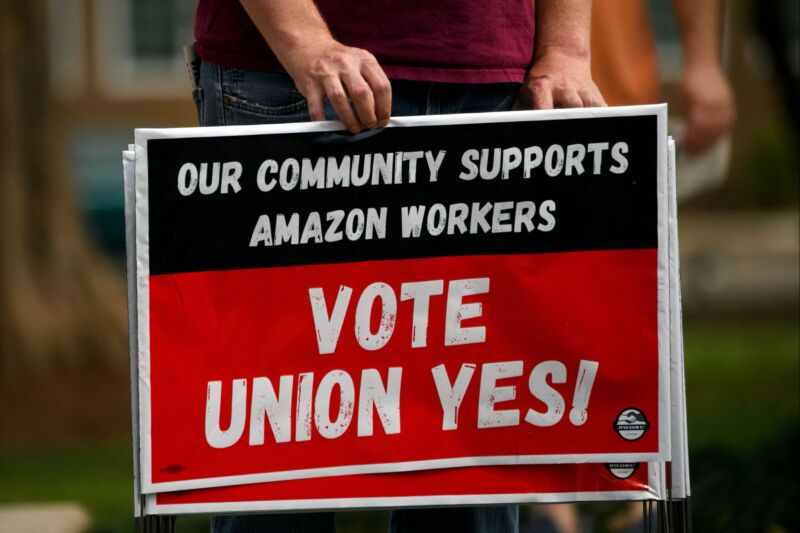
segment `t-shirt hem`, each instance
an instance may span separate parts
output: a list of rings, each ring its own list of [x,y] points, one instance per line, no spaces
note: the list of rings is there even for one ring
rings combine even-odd
[[[216,65],[235,68],[265,70],[284,70],[276,58],[262,55],[244,55],[240,53],[236,53],[226,52],[209,48],[198,42],[194,42],[194,48],[196,53],[202,60]]]
[[[382,65],[385,72],[390,79],[399,79],[417,81],[478,84],[485,83],[521,83],[525,78],[526,70],[521,68],[464,67],[438,67]]]
[[[384,71],[390,79],[398,79],[416,81],[477,84],[486,83],[520,83],[524,80],[527,70],[523,68],[493,67],[437,67],[382,64]],[[194,46],[197,54],[203,60],[218,65],[235,68],[285,71],[277,59],[266,56],[256,55],[251,56],[210,49],[197,41]]]

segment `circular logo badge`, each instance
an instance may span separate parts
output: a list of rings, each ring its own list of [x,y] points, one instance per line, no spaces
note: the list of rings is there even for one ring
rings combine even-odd
[[[639,463],[605,463],[605,466],[610,473],[614,476],[619,479],[627,479],[633,475],[639,467]]]
[[[642,437],[649,428],[649,424],[643,412],[635,408],[626,408],[618,416],[613,426],[616,432],[624,439],[630,441],[635,441]]]

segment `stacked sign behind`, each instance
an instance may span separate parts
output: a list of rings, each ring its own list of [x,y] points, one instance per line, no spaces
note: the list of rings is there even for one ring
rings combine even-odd
[[[168,130],[137,130],[135,147],[124,153],[135,442],[135,488],[138,514],[386,507],[539,501],[654,499],[686,495],[684,408],[674,188],[663,106],[402,118],[385,129],[351,137],[336,123]],[[669,490],[662,469],[671,457],[673,468]]]

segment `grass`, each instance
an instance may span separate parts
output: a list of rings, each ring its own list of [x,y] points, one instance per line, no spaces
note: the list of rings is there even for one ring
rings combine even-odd
[[[79,447],[44,449],[37,448],[4,453],[0,459],[0,502],[8,503],[19,502],[77,502],[85,506],[92,516],[96,531],[133,531],[131,446],[127,443],[110,443],[106,444],[89,444]]]
[[[723,322],[689,322],[686,328],[686,364],[690,443],[699,460],[712,450],[715,457],[721,450],[736,457],[735,468],[746,468],[746,462],[770,452],[771,443],[780,441],[781,435],[797,430],[799,424],[800,399],[798,393],[800,343],[796,320],[775,319],[771,320]],[[130,444],[125,441],[9,450],[0,448],[0,503],[23,502],[78,502],[88,509],[94,520],[93,532],[124,533],[133,531]],[[342,532],[385,531],[386,513],[346,513],[336,518]],[[719,491],[716,480],[729,478],[735,482],[737,472],[724,472],[726,466],[698,460],[694,465],[693,481],[698,499],[703,486],[712,486]],[[178,519],[178,531],[182,533],[208,531],[208,520],[204,517]],[[797,479],[788,475],[789,482],[796,493]]]
[[[763,442],[771,440],[791,426],[797,427],[800,416],[800,398],[797,393],[800,380],[800,346],[798,324],[793,320],[773,321],[754,322],[709,322],[688,324],[685,333],[685,356],[689,436],[692,447],[720,445],[742,452],[752,451]]]
[[[48,450],[37,449],[3,454],[0,458],[0,503],[45,502],[77,502],[86,508],[92,517],[91,533],[130,533],[134,531],[133,507],[131,472],[131,446],[126,443],[98,443],[77,447],[71,447]],[[178,531],[182,533],[208,533],[209,529],[207,517],[180,518]]]

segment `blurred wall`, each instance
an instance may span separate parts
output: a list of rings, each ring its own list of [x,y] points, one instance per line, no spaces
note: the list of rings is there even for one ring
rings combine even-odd
[[[124,226],[120,152],[133,142],[133,129],[137,127],[176,127],[197,125],[181,47],[192,42],[192,27],[196,2],[192,0],[48,0],[52,91],[65,145],[64,152],[73,181],[79,206],[87,218],[89,229],[107,250],[116,255],[124,254]]]

